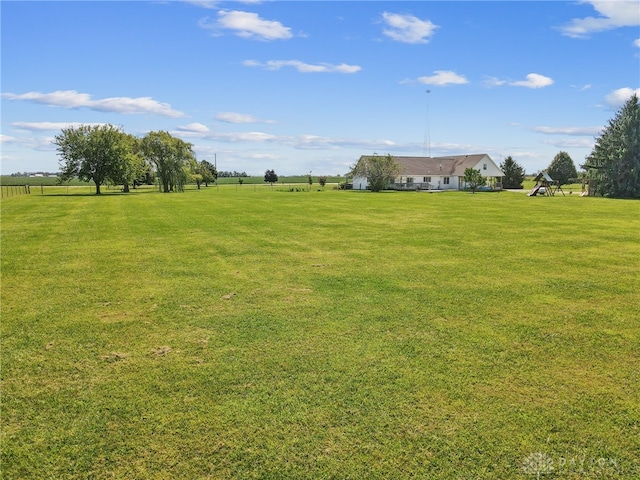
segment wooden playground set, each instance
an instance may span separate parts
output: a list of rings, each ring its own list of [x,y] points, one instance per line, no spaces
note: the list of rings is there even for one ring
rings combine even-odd
[[[528,196],[555,196],[556,193],[560,192],[564,197],[565,194],[559,181],[555,181],[549,176],[547,172],[540,172],[534,179],[536,183],[532,190],[528,194]],[[593,196],[594,192],[595,182],[589,179],[584,178],[581,179],[582,185],[581,196]]]

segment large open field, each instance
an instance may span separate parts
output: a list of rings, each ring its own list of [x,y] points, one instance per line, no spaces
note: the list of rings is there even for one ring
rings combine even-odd
[[[2,477],[9,479],[201,479],[208,478],[329,479],[394,478],[462,479],[593,478],[630,479],[640,477],[640,202],[578,197],[532,198],[523,193],[380,193],[341,191],[286,192],[268,187],[225,186],[165,195],[149,189],[129,194],[26,195],[2,199],[2,328]]]

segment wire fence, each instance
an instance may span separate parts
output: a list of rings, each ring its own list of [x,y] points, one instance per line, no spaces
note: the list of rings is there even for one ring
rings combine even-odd
[[[2,199],[26,195],[44,196],[73,195],[88,195],[96,193],[96,188],[94,184],[78,185],[52,185],[43,183],[38,185],[25,184],[21,185],[0,185],[0,195]],[[194,184],[185,185],[184,190],[223,190],[227,191],[234,190],[238,192],[277,191],[282,192],[320,191],[340,188],[338,184],[327,184],[323,187],[316,183],[312,185],[301,183],[282,183],[271,184],[224,184],[218,185],[214,183],[207,186],[201,185],[200,189]],[[131,193],[138,192],[162,191],[162,185],[143,185],[136,188],[131,187]],[[102,185],[101,192],[107,194],[122,193],[122,186]]]
[[[22,195],[26,195],[31,193],[31,189],[29,185],[0,185],[0,198],[5,198],[17,196]]]

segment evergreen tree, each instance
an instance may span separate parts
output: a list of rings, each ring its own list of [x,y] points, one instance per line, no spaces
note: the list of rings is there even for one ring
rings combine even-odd
[[[609,122],[603,133],[597,139],[593,150],[582,167],[586,169],[589,178],[596,181],[595,191],[599,194],[612,197],[625,198],[640,198],[640,106],[637,95],[634,94]]]
[[[556,155],[551,163],[547,168],[546,172],[552,179],[562,185],[570,183],[570,179],[574,179],[578,177],[577,171],[573,161],[567,152],[561,151]]]
[[[519,189],[523,188],[523,182],[525,175],[525,169],[515,161],[514,161],[510,155],[500,164],[500,168],[505,175],[502,180],[503,188],[512,189]]]

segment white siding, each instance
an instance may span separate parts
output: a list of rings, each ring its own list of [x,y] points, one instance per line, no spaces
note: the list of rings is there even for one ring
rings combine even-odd
[[[488,156],[486,156],[476,164],[473,168],[480,171],[481,174],[485,177],[502,177],[504,174],[498,167]],[[486,164],[486,169],[484,168]]]
[[[366,177],[354,177],[353,180],[353,189],[356,190],[366,190],[368,185],[368,181]]]

